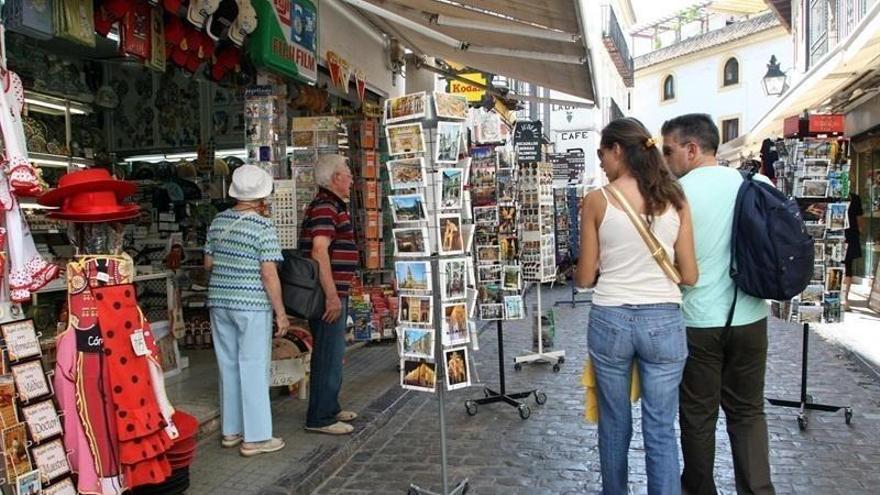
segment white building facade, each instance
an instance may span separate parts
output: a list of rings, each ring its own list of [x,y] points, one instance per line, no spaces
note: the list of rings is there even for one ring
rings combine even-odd
[[[719,151],[720,157],[734,163],[738,162],[741,139],[779,98],[766,95],[762,82],[771,56],[775,56],[784,72],[793,66],[793,49],[789,35],[773,14],[769,13],[760,14],[646,54],[635,59],[635,91],[632,114],[643,122],[652,134],[659,135],[662,124],[667,120],[686,113],[706,113],[712,116],[721,133],[722,145]]]
[[[595,151],[599,144],[599,136],[603,127],[613,119],[622,117],[630,113],[630,103],[633,83],[633,62],[626,33],[635,22],[635,16],[630,0],[618,0],[597,2],[580,0],[586,21],[597,100],[592,108],[560,103],[550,103],[545,118],[545,132],[554,144],[557,152],[579,149],[584,150],[586,160],[584,180],[587,184],[604,184],[605,178],[599,166]],[[587,105],[591,102],[550,90],[548,95],[551,99],[575,101]]]

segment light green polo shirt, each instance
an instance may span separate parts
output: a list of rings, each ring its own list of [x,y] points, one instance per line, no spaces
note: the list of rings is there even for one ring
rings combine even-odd
[[[683,299],[683,310],[686,326],[697,328],[724,327],[734,295],[734,284],[729,275],[731,238],[735,203],[739,187],[743,179],[738,170],[720,166],[706,166],[695,169],[679,180],[691,208],[699,276],[698,283],[693,287],[682,287]],[[769,316],[767,301],[745,294],[740,290],[732,325],[736,326],[749,324]],[[755,177],[769,183],[764,176]]]

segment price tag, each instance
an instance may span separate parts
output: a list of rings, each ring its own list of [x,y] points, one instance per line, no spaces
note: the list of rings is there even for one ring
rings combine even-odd
[[[106,283],[110,282],[111,278],[110,277],[107,273],[103,272],[98,272],[96,275],[96,279],[100,282]]]
[[[137,356],[145,356],[149,354],[144,335],[142,330],[138,330],[130,335],[132,346],[134,351]]]

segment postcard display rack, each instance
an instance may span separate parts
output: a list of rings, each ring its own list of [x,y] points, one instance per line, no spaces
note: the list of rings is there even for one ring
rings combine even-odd
[[[440,435],[442,492],[436,493],[412,484],[407,492],[412,495],[459,495],[468,491],[468,480],[463,480],[450,490],[447,473],[447,456],[445,402],[446,391],[470,386],[471,378],[467,348],[476,329],[468,319],[466,281],[467,261],[462,222],[466,168],[459,161],[467,114],[467,104],[464,99],[441,93],[419,92],[388,100],[385,107],[386,133],[390,160],[386,163],[392,193],[388,198],[394,228],[395,276],[399,297],[398,337],[400,358],[400,381],[403,388],[417,391],[437,392]]]
[[[846,424],[850,424],[853,412],[851,407],[815,403],[807,391],[807,381],[809,338],[809,324],[822,322],[837,323],[844,321],[841,306],[841,292],[844,273],[843,262],[847,250],[843,232],[848,226],[848,213],[850,192],[849,173],[849,141],[835,138],[802,137],[786,140],[784,146],[779,147],[780,160],[777,164],[778,185],[783,192],[796,198],[801,209],[807,230],[815,240],[813,279],[804,291],[790,301],[772,301],[773,316],[801,323],[803,328],[800,398],[796,401],[768,398],[769,402],[775,406],[798,408],[797,422],[801,431],[806,430],[808,423],[806,410],[833,412],[843,409]]]
[[[8,485],[10,493],[48,493],[60,493],[72,495],[76,493],[71,476],[71,469],[63,442],[62,413],[57,410],[51,378],[55,371],[45,371],[42,348],[32,319],[3,322],[0,326],[2,337],[2,374],[0,378],[0,421],[2,428],[0,443],[4,460],[4,475],[0,481],[0,485]]]
[[[559,372],[561,364],[565,362],[565,350],[559,350],[546,352],[544,348],[542,296],[541,292],[542,284],[556,281],[556,252],[553,183],[554,172],[553,165],[542,160],[542,127],[539,121],[518,121],[514,133],[514,143],[519,171],[518,189],[522,211],[521,222],[523,229],[521,234],[523,275],[524,281],[535,283],[537,300],[534,325],[538,351],[516,356],[514,369],[520,371],[523,363],[532,364],[550,363],[554,372]]]

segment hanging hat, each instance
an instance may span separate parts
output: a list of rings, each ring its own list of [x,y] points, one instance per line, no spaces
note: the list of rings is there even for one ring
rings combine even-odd
[[[49,213],[50,218],[82,223],[116,221],[133,218],[138,215],[139,207],[133,204],[120,204],[122,199],[135,193],[137,186],[133,183],[114,179],[106,169],[94,168],[69,173],[61,177],[58,188],[49,191],[38,198],[38,204],[60,208]]]
[[[229,196],[236,199],[243,200],[254,200],[266,198],[271,194],[273,186],[273,180],[270,174],[258,166],[249,164],[242,166],[235,170],[232,177],[232,182],[229,189]]]
[[[237,0],[239,9],[239,13],[235,21],[230,28],[228,34],[230,41],[240,48],[244,43],[245,37],[253,33],[257,27],[257,15],[255,10],[251,4],[250,0]]]
[[[214,162],[213,169],[213,174],[216,176],[222,176],[224,177],[229,175],[230,171],[229,167],[226,161],[220,158],[216,158]]]

